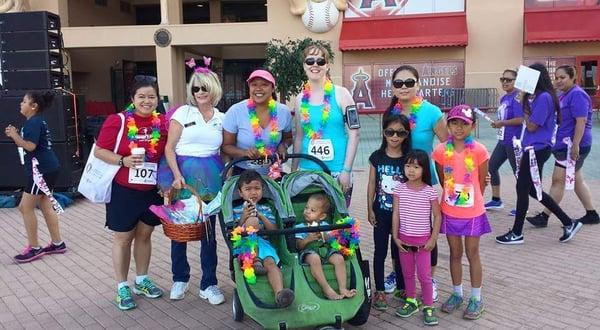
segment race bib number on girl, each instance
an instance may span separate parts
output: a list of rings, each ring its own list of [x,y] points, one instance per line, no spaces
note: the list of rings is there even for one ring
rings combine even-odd
[[[467,197],[465,201],[461,203],[456,203],[456,201],[450,199],[450,194],[446,190],[445,197],[445,202],[450,205],[452,206],[463,207],[472,207],[474,204],[474,189],[473,185],[469,185],[468,187],[467,185]],[[458,197],[463,190],[464,185],[462,184],[455,184],[454,187],[455,193],[457,197]]]
[[[129,175],[128,182],[132,184],[157,185],[156,177],[157,177],[157,163],[144,162],[142,166],[135,168],[129,168]]]
[[[330,161],[334,159],[334,152],[332,143],[330,139],[317,139],[315,140],[310,140],[308,148],[308,153],[313,156],[323,161]]]

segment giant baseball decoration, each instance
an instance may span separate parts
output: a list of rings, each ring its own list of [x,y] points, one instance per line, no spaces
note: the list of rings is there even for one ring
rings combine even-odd
[[[316,33],[323,33],[329,31],[336,25],[340,15],[338,11],[344,11],[347,7],[347,0],[290,0],[290,9],[291,13],[302,17],[302,20],[306,28],[310,31]]]

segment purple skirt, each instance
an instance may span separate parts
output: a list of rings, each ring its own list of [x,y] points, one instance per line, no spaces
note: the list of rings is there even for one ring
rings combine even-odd
[[[193,187],[199,194],[203,201],[210,201],[215,197],[222,187],[221,171],[223,170],[223,162],[218,154],[206,157],[178,156],[176,157],[179,169],[187,184]],[[163,191],[169,190],[174,179],[173,173],[167,163],[166,159],[163,155],[158,167],[157,179],[159,188]],[[192,194],[184,188],[177,196],[173,196],[175,200],[189,198]]]
[[[487,217],[486,212],[481,215],[476,217],[466,219],[464,218],[456,218],[442,213],[442,219],[440,233],[453,236],[475,236],[479,237],[492,231]]]

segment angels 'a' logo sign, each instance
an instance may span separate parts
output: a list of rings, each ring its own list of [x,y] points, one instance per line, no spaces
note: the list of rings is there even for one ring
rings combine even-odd
[[[367,82],[370,78],[369,74],[364,72],[361,66],[358,71],[352,74],[351,78],[354,83],[351,91],[353,99],[358,106],[363,109],[370,109],[374,108],[374,106],[371,97],[371,92],[368,86]]]
[[[409,0],[352,0],[348,2],[348,8],[345,13],[345,17],[369,17],[382,16],[399,15],[403,8],[405,7]]]

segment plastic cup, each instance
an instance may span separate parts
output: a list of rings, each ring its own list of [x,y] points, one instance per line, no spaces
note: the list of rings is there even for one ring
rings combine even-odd
[[[132,148],[131,150],[131,154],[137,156],[141,155],[143,160],[144,157],[143,157],[145,154],[145,148],[138,147],[136,148]]]

